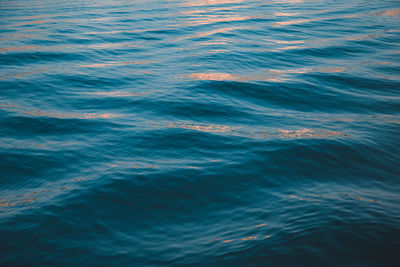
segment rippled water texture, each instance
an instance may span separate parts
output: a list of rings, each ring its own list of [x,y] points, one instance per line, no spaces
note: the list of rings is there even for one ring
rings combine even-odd
[[[168,265],[237,266],[398,266],[400,258],[400,1],[383,0],[272,0],[266,1],[228,0],[24,0],[0,0],[0,265],[39,266],[109,265],[134,266]]]

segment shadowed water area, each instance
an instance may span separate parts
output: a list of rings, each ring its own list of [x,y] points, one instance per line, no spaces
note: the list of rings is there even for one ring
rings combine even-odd
[[[104,0],[96,1],[26,0],[0,0],[0,266],[95,266],[110,265],[133,266],[396,266],[400,259],[400,1],[372,0],[272,0],[266,1],[228,0]]]

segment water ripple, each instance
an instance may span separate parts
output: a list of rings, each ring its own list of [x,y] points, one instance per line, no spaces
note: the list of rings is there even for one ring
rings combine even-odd
[[[400,212],[399,189],[400,77],[400,1],[256,0],[102,0],[96,1],[2,0],[0,4],[0,229],[0,265],[102,265],[106,264],[150,266],[182,265],[247,266],[329,265],[396,266],[398,259]]]

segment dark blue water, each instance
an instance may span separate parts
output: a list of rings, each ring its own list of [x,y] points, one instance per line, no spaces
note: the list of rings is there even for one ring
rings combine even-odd
[[[164,266],[168,265],[233,266],[399,266],[400,253],[400,2],[387,0],[280,0],[258,1],[234,0],[76,0],[0,0],[0,266],[70,266],[79,265]]]

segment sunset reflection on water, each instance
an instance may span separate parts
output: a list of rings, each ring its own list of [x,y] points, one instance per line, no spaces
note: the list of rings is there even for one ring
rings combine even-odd
[[[0,266],[67,266],[71,265],[164,266],[323,266],[327,265],[396,266],[399,243],[394,234],[400,231],[399,200],[400,75],[400,2],[395,0],[347,1],[315,0],[86,0],[72,1],[50,0],[0,0],[0,77]]]

